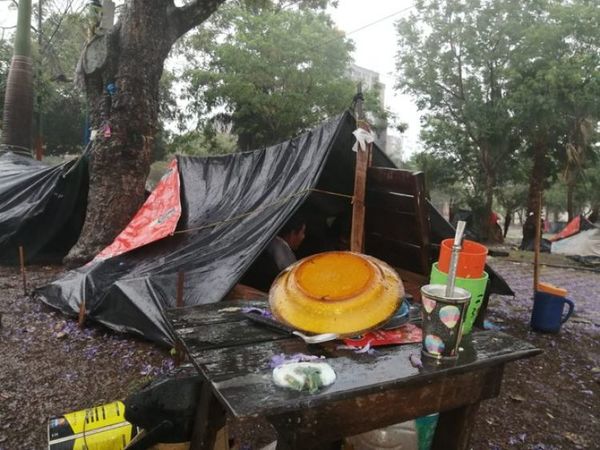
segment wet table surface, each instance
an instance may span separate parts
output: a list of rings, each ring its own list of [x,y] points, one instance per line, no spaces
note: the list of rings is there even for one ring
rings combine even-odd
[[[167,315],[174,330],[197,369],[210,384],[213,393],[228,413],[237,418],[268,417],[280,433],[302,433],[300,424],[308,424],[305,434],[316,436],[316,425],[308,423],[313,415],[322,427],[337,427],[337,432],[324,428],[318,436],[333,440],[343,436],[350,431],[354,434],[434,412],[454,410],[478,404],[480,400],[498,396],[504,363],[539,354],[540,350],[525,342],[500,332],[490,331],[475,332],[463,338],[460,355],[456,362],[440,364],[422,357],[423,367],[413,367],[410,356],[420,357],[421,344],[377,347],[374,355],[336,348],[341,344],[337,341],[308,346],[300,339],[283,335],[245,319],[240,307],[267,307],[263,301],[234,301],[169,310]],[[337,378],[334,384],[314,394],[278,388],[272,381],[271,357],[281,354],[292,355],[296,353],[324,356],[336,372]],[[469,411],[462,411],[464,417],[453,426],[465,426]],[[362,419],[356,408],[362,408],[369,420]],[[334,414],[337,418],[325,421],[323,414]],[[300,447],[290,444],[289,448],[308,448],[306,439]],[[446,448],[465,448],[458,444],[454,446],[445,444]],[[297,423],[293,430],[288,425],[293,421]],[[468,429],[463,441],[468,441]],[[385,410],[393,406],[394,412]]]

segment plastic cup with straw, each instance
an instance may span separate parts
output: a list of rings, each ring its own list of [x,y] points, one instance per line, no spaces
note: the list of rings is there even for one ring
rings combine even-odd
[[[466,222],[460,220],[457,225],[446,285],[438,284],[429,284],[421,288],[423,310],[423,345],[422,352],[424,356],[441,360],[454,359],[458,357],[458,349],[463,333],[463,322],[471,296],[467,290],[455,287],[456,273]]]

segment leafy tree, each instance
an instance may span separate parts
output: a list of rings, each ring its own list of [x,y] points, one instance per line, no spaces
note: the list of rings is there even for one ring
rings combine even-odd
[[[172,141],[169,145],[170,153],[184,154],[196,156],[202,156],[217,155],[231,153],[236,150],[236,140],[233,135],[226,133],[215,133],[211,135],[200,130],[195,130],[174,137]]]
[[[33,104],[31,44],[30,34],[31,6],[31,0],[21,0],[18,5],[18,14],[16,30],[14,36],[14,49],[6,84],[3,113],[3,148],[17,152],[28,153],[31,148],[31,132]]]
[[[73,12],[68,3],[67,10],[63,9],[64,5],[48,1],[44,5],[44,21],[42,27],[42,45],[39,47],[37,40],[32,46],[33,66],[35,67],[33,86],[36,94],[34,128],[39,130],[39,121],[42,121],[44,139],[47,148],[46,153],[52,155],[64,153],[79,153],[83,144],[85,119],[84,108],[85,102],[80,92],[73,88],[72,80],[79,54],[84,43],[83,23],[80,15]],[[10,61],[11,51],[7,43],[3,40],[0,44],[0,101],[0,109],[4,104],[3,97],[5,89],[8,65]],[[37,35],[39,30],[35,29]]]
[[[193,48],[201,51],[188,56],[195,56],[194,68],[185,73],[190,85],[187,90],[195,112],[202,115],[204,125],[230,126],[232,133],[238,136],[238,145],[241,151],[275,143],[298,133],[331,116],[339,113],[349,106],[355,89],[354,84],[345,75],[351,59],[349,54],[353,47],[333,25],[326,13],[309,10],[263,8],[259,11],[244,5],[233,4],[221,9],[215,21],[192,39]],[[222,22],[229,24],[225,30],[221,29]]]
[[[594,125],[598,117],[600,40],[597,30],[600,13],[595,2],[588,0],[562,1],[558,0],[492,1],[466,0],[454,1],[428,0],[417,3],[417,12],[398,24],[400,51],[398,55],[399,87],[419,97],[418,107],[426,111],[423,139],[431,150],[454,161],[457,175],[466,182],[473,194],[470,198],[471,209],[480,212],[481,224],[485,228],[497,189],[501,187],[508,192],[514,179],[510,172],[527,160],[532,160],[531,171],[526,178],[529,185],[528,204],[529,211],[536,211],[542,188],[558,176],[557,165],[567,160],[565,148],[575,148],[579,155],[594,142],[585,141],[581,124],[589,120]]]
[[[153,144],[159,125],[160,81],[165,61],[174,45],[180,38],[206,20],[223,4],[225,0],[189,0],[177,3],[173,0],[129,0],[121,5],[116,25],[103,27],[96,8],[91,9],[91,21],[95,25],[81,57],[79,80],[86,93],[91,126],[101,131],[99,139],[94,140],[91,153],[90,185],[86,218],[79,240],[66,258],[67,263],[74,264],[86,261],[111,242],[119,231],[124,228],[144,200],[144,186],[149,169]],[[325,0],[280,1],[260,0],[245,0],[256,8],[324,8],[329,2]]]
[[[0,121],[3,116],[5,93],[9,69],[12,55],[12,47],[7,40],[0,39]]]
[[[450,159],[441,156],[434,152],[424,151],[412,154],[410,158],[406,163],[407,168],[414,170],[423,171],[425,175],[426,187],[429,193],[434,190],[441,191],[450,189],[456,183],[456,175],[453,168],[455,162]]]
[[[417,3],[415,12],[398,22],[399,50],[397,56],[398,88],[418,98],[417,105],[425,113],[423,138],[426,144],[440,155],[455,162],[456,174],[470,185],[470,203],[485,237],[487,232],[497,178],[517,147],[514,137],[514,123],[507,106],[507,71],[513,49],[523,33],[523,24],[529,20],[528,1],[513,0],[482,2],[478,0],[447,1],[443,0],[425,0]]]
[[[518,124],[520,136],[527,145],[533,164],[530,180],[528,211],[536,211],[545,179],[552,174],[551,164],[565,157],[566,148],[571,145],[581,155],[587,144],[581,131],[583,122],[589,120],[596,123],[600,114],[600,106],[596,100],[600,95],[600,37],[597,32],[597,25],[600,21],[600,13],[595,2],[587,0],[576,0],[571,2],[549,1],[536,2],[539,7],[530,9],[537,19],[527,30],[521,42],[513,51],[513,61],[508,85],[512,92],[509,106]]]

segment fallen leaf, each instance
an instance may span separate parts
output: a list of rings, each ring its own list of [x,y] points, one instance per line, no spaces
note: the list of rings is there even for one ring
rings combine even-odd
[[[582,318],[574,318],[570,320],[572,321],[570,322],[581,323],[588,324],[592,324],[592,322],[590,320]]]
[[[587,440],[582,436],[575,433],[567,432],[565,432],[564,435],[568,440],[577,445],[581,446],[586,447],[588,444]]]
[[[218,311],[221,312],[236,312],[241,310],[243,308],[239,307],[225,307],[227,308],[222,308]]]
[[[521,402],[525,400],[525,398],[519,395],[516,394],[512,394],[508,396],[515,401]]]
[[[593,367],[591,370],[592,373],[600,373],[600,367]]]
[[[556,418],[550,413],[548,411],[546,414],[549,418],[554,419]]]

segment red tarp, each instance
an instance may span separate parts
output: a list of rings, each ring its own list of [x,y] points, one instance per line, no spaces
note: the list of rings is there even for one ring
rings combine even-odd
[[[173,233],[181,215],[180,190],[180,182],[177,161],[173,160],[170,164],[167,171],[140,209],[128,225],[117,237],[113,242],[96,256],[92,262],[96,262],[113,257],[148,244],[163,238]]]
[[[549,240],[553,242],[570,236],[580,232],[581,224],[581,216],[579,215],[570,222],[558,233],[550,238]]]

